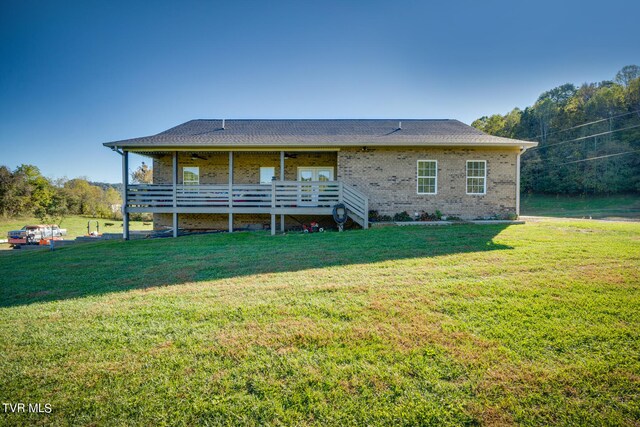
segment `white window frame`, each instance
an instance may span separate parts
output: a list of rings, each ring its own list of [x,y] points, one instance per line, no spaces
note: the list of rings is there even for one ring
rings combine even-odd
[[[262,184],[271,184],[272,181],[275,176],[275,170],[276,168],[272,166],[263,166],[259,167],[259,183]],[[272,171],[271,176],[271,178],[267,181],[263,182],[262,178],[263,170],[265,170],[268,169]]]
[[[465,182],[465,191],[467,195],[486,195],[487,189],[487,160],[467,160],[465,167],[465,173],[466,177]],[[473,162],[484,163],[484,176],[469,176],[469,163]],[[483,178],[483,192],[475,192],[469,193],[469,178]]]
[[[195,186],[200,185],[200,174],[199,167],[197,166],[184,166],[183,169],[183,182],[182,180],[183,185],[188,186]],[[198,180],[196,181],[188,180],[189,184],[185,178],[185,173],[188,172],[194,173],[194,168],[198,178]]]
[[[431,159],[421,159],[417,160],[416,167],[416,190],[417,194],[422,195],[436,195],[438,187],[438,161]],[[420,162],[431,162],[435,163],[435,176],[419,176],[420,166]],[[420,178],[435,178],[434,183],[434,192],[420,192],[419,189],[420,188],[419,181]]]
[[[330,170],[330,180],[328,181],[334,181],[335,179],[334,171],[334,167],[330,166],[299,166],[297,169],[297,180],[300,181],[301,179],[301,172],[304,170],[313,170],[314,177],[316,177],[319,170]]]

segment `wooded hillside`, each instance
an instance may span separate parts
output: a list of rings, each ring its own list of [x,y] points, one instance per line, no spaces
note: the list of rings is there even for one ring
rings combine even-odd
[[[4,218],[26,216],[35,216],[45,222],[58,222],[68,215],[86,215],[105,218],[116,218],[120,215],[119,208],[121,201],[121,195],[113,185],[94,185],[83,178],[65,179],[67,178],[51,179],[44,177],[37,166],[23,164],[12,171],[7,166],[0,166],[0,217]]]
[[[583,84],[579,87],[568,83],[542,93],[533,106],[527,107],[523,110],[516,108],[504,115],[497,114],[481,117],[471,125],[491,135],[520,139],[539,141],[539,146],[524,153],[522,157],[521,192],[568,194],[602,194],[640,192],[640,66],[630,65],[623,68],[617,73],[614,80]]]
[[[23,164],[12,170],[6,166],[0,166],[0,218],[9,218],[34,216],[45,222],[59,223],[66,215],[84,215],[94,217],[117,219],[121,217],[121,184],[114,184],[90,181],[86,178],[75,178],[71,179],[63,178],[54,179],[45,177],[37,166],[28,164]],[[152,179],[152,170],[143,162],[141,166],[130,173],[132,183],[150,183]],[[131,215],[132,220],[147,218],[147,214],[135,214]]]

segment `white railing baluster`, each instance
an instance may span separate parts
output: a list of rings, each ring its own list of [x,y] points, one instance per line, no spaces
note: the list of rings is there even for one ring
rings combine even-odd
[[[344,203],[352,214],[362,220],[363,227],[368,227],[368,198],[356,189],[340,181],[273,181],[269,184],[209,184],[196,185],[150,184],[131,185],[127,187],[125,204],[129,207],[152,210],[156,208],[197,208],[216,207],[229,209],[242,208],[293,208],[298,209],[307,208],[330,208],[337,203]]]

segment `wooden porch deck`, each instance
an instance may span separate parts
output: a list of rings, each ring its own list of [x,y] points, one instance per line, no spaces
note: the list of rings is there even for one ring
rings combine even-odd
[[[126,195],[126,212],[163,213],[171,213],[175,215],[182,213],[212,213],[229,214],[231,230],[232,214],[270,214],[272,218],[272,234],[275,234],[275,215],[307,214],[316,215],[331,215],[336,204],[341,203],[346,206],[349,217],[366,229],[368,225],[368,197],[354,188],[340,181],[274,181],[270,184],[236,184],[206,185],[158,184],[128,185]]]

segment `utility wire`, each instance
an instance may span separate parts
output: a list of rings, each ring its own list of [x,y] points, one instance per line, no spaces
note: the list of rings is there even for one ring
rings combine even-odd
[[[602,136],[618,132],[632,129],[640,127],[640,124],[636,125],[623,128],[599,133],[581,137],[569,140],[562,141],[557,143],[542,146],[532,147],[528,150],[538,149],[539,150],[548,148],[568,143],[573,142],[579,141],[594,137]]]
[[[624,152],[620,153],[617,153],[606,155],[599,156],[590,158],[572,161],[558,164],[559,165],[563,165],[577,163],[583,162],[600,159],[618,156],[629,154],[633,153],[640,152],[640,150],[633,150],[631,151]]]
[[[543,159],[536,159],[524,161],[523,165],[524,164],[531,163],[539,163],[543,162],[548,165],[553,166],[557,166],[569,164],[577,163],[605,158],[618,156],[640,152],[640,150],[634,150],[630,151],[606,155],[598,156],[590,158],[560,163],[554,162],[550,162]]]
[[[611,120],[612,119],[638,113],[640,114],[640,110],[636,110],[634,111],[609,117],[607,118],[601,119],[594,121],[571,127],[555,131],[549,132],[546,135],[546,136],[574,129],[579,128],[593,124]],[[530,139],[523,139],[529,141],[535,141],[544,135],[538,135]]]

